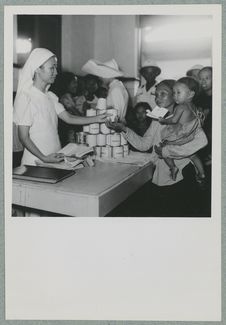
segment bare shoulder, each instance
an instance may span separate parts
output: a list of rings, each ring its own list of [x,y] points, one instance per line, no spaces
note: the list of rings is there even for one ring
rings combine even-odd
[[[188,105],[186,104],[179,104],[176,106],[176,110],[179,112],[183,112],[182,111],[188,110]]]

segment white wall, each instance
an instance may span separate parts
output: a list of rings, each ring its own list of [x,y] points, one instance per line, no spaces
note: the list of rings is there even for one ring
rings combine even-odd
[[[70,16],[72,15],[67,16],[63,15],[62,18],[62,69],[65,70],[74,72],[79,74],[82,66],[88,59],[93,58],[94,54],[94,16],[86,16],[78,15]]]
[[[137,76],[138,58],[138,43],[139,39],[138,16],[115,16],[104,16],[100,15],[96,16],[79,16],[62,16],[62,66],[63,70],[69,70],[82,75],[81,68],[87,60],[93,58],[102,62],[106,62],[114,58],[117,62],[119,66],[127,76],[133,77]],[[132,97],[134,94],[134,85],[131,82],[125,85]]]

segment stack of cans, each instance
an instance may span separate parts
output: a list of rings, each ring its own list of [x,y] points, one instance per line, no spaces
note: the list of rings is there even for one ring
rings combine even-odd
[[[91,147],[94,147],[95,154],[97,157],[108,158],[121,158],[129,155],[129,150],[128,144],[122,133],[116,133],[115,131],[108,128],[105,123],[97,124],[99,123],[94,123],[87,125],[83,126],[83,132],[77,133],[77,142],[80,143],[86,144]],[[112,108],[106,109],[106,99],[100,98],[98,101],[96,109],[92,108],[87,110],[86,116],[95,116],[106,112],[110,114],[109,119],[113,122],[117,116],[118,110]]]

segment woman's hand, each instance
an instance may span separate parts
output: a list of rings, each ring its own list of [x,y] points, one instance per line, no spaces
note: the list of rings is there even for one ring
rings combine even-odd
[[[42,160],[44,161],[42,162],[51,163],[56,163],[60,162],[64,160],[64,155],[61,153],[54,153],[44,156]]]
[[[117,123],[117,121],[113,122],[108,120],[106,123],[107,127],[116,131],[117,132],[126,132],[126,127],[123,123],[118,121]]]

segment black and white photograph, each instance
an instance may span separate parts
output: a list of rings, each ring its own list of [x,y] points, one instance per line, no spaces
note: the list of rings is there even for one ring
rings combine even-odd
[[[221,5],[97,5],[58,5],[4,6],[4,159],[6,258],[6,319],[11,320],[88,320],[219,321],[221,317],[221,238],[220,234],[221,198]]]
[[[212,120],[212,78],[213,62],[212,58],[213,20],[212,15],[184,15],[29,15],[17,14],[13,18],[13,196],[12,216],[19,216],[128,217],[211,217]]]

